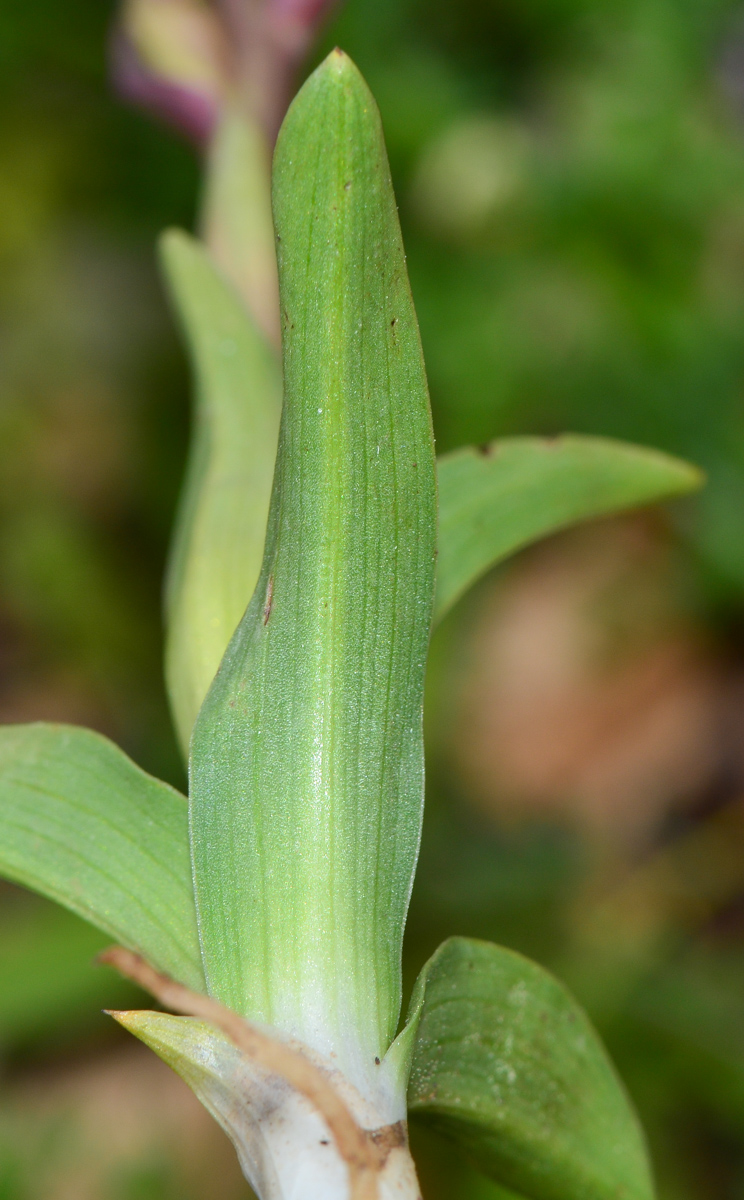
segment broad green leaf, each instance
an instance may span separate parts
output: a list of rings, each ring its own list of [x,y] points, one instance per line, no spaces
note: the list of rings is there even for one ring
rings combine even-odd
[[[499,440],[480,448],[461,449],[438,459],[439,505],[439,531],[435,620],[439,621],[465,590],[489,568],[527,544],[578,521],[622,511],[693,491],[703,484],[702,472],[685,462],[653,450],[603,438],[566,435],[553,439],[524,437]]]
[[[278,359],[251,322],[235,292],[215,268],[203,246],[181,231],[171,231],[162,238],[163,262],[192,354],[197,394],[190,463],[175,536],[166,594],[168,629],[165,673],[180,743],[187,754],[194,720],[257,581],[262,557],[281,407],[281,375]]]
[[[309,79],[288,112],[275,152],[274,191],[284,342],[285,398],[265,557],[256,591],[200,713],[192,742],[191,824],[197,903],[209,988],[221,1001],[251,1017],[298,1035],[316,1048],[352,1054],[344,1040],[364,1047],[364,1072],[391,1042],[399,1014],[402,929],[418,847],[423,795],[422,692],[432,601],[435,539],[435,478],[428,398],[419,338],[379,118],[373,98],[354,65],[336,50]]]
[[[152,965],[197,990],[204,990],[196,923],[189,856],[186,800],[178,792],[142,771],[106,738],[82,728],[59,725],[0,726],[0,875],[52,898],[91,922],[120,943],[141,953]]]
[[[419,1019],[409,1090],[409,1111],[456,1139],[485,1172],[503,1186],[530,1200],[651,1200],[653,1189],[642,1131],[622,1085],[588,1017],[559,981],[539,966],[515,952],[484,942],[456,937],[444,943],[422,971],[411,1007],[414,1022]]]

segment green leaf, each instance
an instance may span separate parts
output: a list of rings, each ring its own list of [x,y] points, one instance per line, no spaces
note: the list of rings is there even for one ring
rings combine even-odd
[[[439,532],[435,621],[439,621],[466,589],[495,564],[527,544],[578,521],[638,507],[696,490],[704,483],[702,473],[688,463],[653,450],[603,438],[566,435],[555,439],[507,438],[480,448],[462,449],[438,459],[439,503]]]
[[[192,743],[191,828],[199,920],[209,987],[223,1002],[257,1020],[290,1031],[320,1050],[336,1049],[347,1070],[359,1046],[364,1047],[362,1073],[369,1073],[392,1040],[398,1019],[402,928],[418,849],[423,795],[422,694],[433,590],[436,501],[432,435],[423,360],[377,107],[357,69],[336,50],[309,79],[289,110],[276,150],[274,191],[284,342],[285,401],[265,557],[259,584],[197,720]]]
[[[141,770],[108,740],[88,730],[71,726],[35,724],[0,727],[0,875],[52,898],[83,917],[123,945],[141,953],[154,966],[195,989],[204,991],[189,859],[186,798]]]
[[[168,627],[166,675],[177,730],[185,754],[197,713],[256,584],[262,558],[278,432],[281,401],[281,375],[277,357],[253,325],[237,295],[217,271],[202,245],[184,233],[172,230],[162,238],[162,260],[192,355],[197,384],[195,423],[188,474],[175,535],[166,593]]]
[[[504,1187],[532,1200],[650,1200],[654,1193],[642,1132],[626,1093],[588,1017],[558,980],[521,955],[485,942],[456,937],[444,943],[421,972],[411,1007],[413,1021],[419,1021],[409,1088],[409,1111],[456,1139],[485,1172]]]

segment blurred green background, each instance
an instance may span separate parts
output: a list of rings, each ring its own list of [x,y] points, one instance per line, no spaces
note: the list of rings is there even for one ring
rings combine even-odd
[[[744,1194],[744,5],[718,0],[347,0],[316,51],[341,43],[364,71],[382,110],[430,378],[439,449],[517,432],[591,431],[655,445],[697,461],[710,475],[705,493],[668,511],[599,524],[549,540],[485,581],[448,619],[433,645],[428,703],[429,797],[421,864],[409,922],[406,982],[447,934],[486,936],[534,956],[573,986],[603,1033],[647,1126],[662,1200],[739,1200]],[[63,720],[91,725],[114,738],[146,769],[184,786],[161,680],[160,582],[188,435],[189,376],[156,272],[153,241],[166,224],[192,225],[199,200],[199,161],[186,143],[110,94],[106,47],[115,5],[97,0],[5,0],[0,7],[0,721]],[[164,1066],[124,1039],[99,1010],[139,1001],[111,972],[90,965],[101,938],[74,918],[11,887],[0,885],[0,1200],[225,1200],[247,1196],[226,1141]],[[496,1200],[497,1192],[429,1134],[413,1130],[426,1200]]]

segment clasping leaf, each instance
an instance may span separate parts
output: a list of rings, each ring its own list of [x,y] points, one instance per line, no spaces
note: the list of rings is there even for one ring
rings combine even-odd
[[[401,938],[418,848],[423,800],[422,696],[433,597],[436,497],[432,434],[422,355],[378,112],[365,83],[343,52],[334,51],[303,87],[290,109],[278,140],[274,168],[274,203],[283,327],[284,404],[264,563],[256,590],[195,724],[191,761],[191,830],[200,932],[211,994],[246,1016],[292,1033],[319,1051],[333,1055],[363,1090],[375,1089],[379,1064],[394,1037],[399,1014]]]

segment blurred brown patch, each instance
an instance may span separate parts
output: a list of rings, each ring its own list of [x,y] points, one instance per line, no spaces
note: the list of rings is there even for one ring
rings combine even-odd
[[[713,784],[721,766],[722,734],[729,684],[715,654],[681,603],[673,555],[662,529],[644,517],[598,523],[555,538],[525,554],[486,596],[470,642],[469,661],[452,751],[466,793],[480,806],[509,818],[531,815],[572,821],[599,839],[630,846],[646,841],[672,811],[688,808]]]
[[[63,1128],[63,1137],[50,1137],[44,1161],[34,1164],[34,1174],[43,1200],[97,1200],[115,1194],[111,1182],[127,1176],[136,1166],[149,1163],[169,1163],[185,1200],[248,1200],[251,1194],[240,1172],[232,1145],[187,1086],[151,1052],[136,1044],[129,1044],[89,1061],[32,1073],[5,1089],[0,1105],[0,1129],[12,1122],[22,1143],[33,1129],[35,1139],[44,1136],[39,1131]]]

